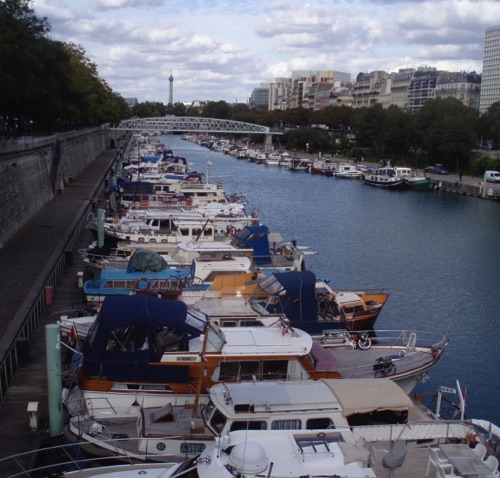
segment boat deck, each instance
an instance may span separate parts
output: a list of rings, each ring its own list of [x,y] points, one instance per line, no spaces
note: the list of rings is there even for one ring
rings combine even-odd
[[[386,376],[389,377],[395,376],[396,377],[403,376],[419,367],[426,368],[436,361],[436,357],[427,350],[417,349],[408,353],[403,357],[399,356],[402,348],[395,348],[393,354],[387,355],[387,349],[381,349],[373,346],[368,350],[340,348],[329,348],[330,351],[337,363],[338,370],[341,374],[343,378],[369,378]],[[396,368],[384,375],[386,372],[374,370],[378,359],[387,357]]]

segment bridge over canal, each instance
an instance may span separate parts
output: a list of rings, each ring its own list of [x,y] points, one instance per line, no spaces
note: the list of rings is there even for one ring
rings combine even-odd
[[[175,132],[184,133],[212,133],[219,134],[223,133],[242,134],[262,134],[266,135],[266,143],[271,141],[271,135],[282,135],[282,131],[271,131],[269,127],[250,123],[215,118],[166,116],[164,117],[140,118],[135,118],[122,121],[118,126],[110,128],[114,130],[135,131],[155,131],[165,133],[171,133]]]

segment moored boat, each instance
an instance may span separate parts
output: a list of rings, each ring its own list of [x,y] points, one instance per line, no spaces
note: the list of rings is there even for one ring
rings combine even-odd
[[[422,175],[412,175],[404,178],[404,180],[410,190],[421,191],[428,191],[432,189],[432,183],[430,177],[426,177]]]
[[[354,165],[349,164],[345,163],[341,163],[336,166],[334,173],[334,176],[338,178],[348,178],[359,179],[363,177],[363,172]]]
[[[172,455],[187,456],[202,453],[216,437],[238,430],[316,430],[323,433],[329,429],[410,423],[440,419],[428,409],[410,399],[404,391],[389,379],[379,380],[371,379],[338,380],[245,382],[239,383],[221,383],[211,388],[209,394],[181,405],[175,403],[175,397],[163,396],[164,406],[144,408],[139,402],[123,411],[117,410],[104,400],[86,400],[84,413],[71,417],[65,434],[72,442],[86,440],[90,452],[99,455],[121,455],[128,460],[172,461]]]
[[[384,166],[379,168],[371,169],[364,174],[364,178],[365,184],[395,190],[408,189],[408,185],[405,181],[405,177],[410,177],[412,173],[411,168],[403,167]]]

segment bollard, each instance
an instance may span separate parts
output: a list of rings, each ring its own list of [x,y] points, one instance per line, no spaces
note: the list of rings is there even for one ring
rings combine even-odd
[[[46,286],[45,289],[45,304],[46,306],[50,306],[52,305],[53,293],[53,287],[51,286]]]
[[[30,431],[37,431],[38,429],[38,406],[39,402],[33,401],[28,403],[28,405],[27,409],[29,421],[28,423],[28,427]]]
[[[83,288],[84,283],[83,276],[83,271],[78,271],[77,274],[77,282],[78,288]]]

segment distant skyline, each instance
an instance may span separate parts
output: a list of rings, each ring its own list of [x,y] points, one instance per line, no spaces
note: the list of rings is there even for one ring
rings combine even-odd
[[[204,100],[246,103],[253,89],[278,77],[290,77],[293,70],[334,70],[350,74],[353,81],[358,73],[379,70],[394,72],[400,69],[427,66],[450,71],[482,72],[484,37],[485,29],[500,24],[500,2],[493,0],[442,0],[430,1],[412,0],[316,0],[308,2],[287,0],[34,0],[33,5],[36,16],[47,17],[52,29],[50,38],[82,46],[88,58],[97,65],[99,75],[116,92],[127,98],[134,97],[141,101],[158,101],[168,103],[170,70],[174,78],[173,102]]]

